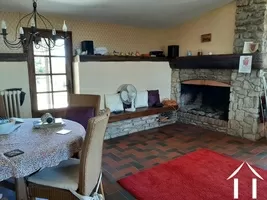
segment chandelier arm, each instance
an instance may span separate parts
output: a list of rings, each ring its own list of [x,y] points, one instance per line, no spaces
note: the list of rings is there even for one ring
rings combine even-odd
[[[22,21],[29,16],[32,15],[33,15],[33,12],[30,13],[26,15],[22,18],[20,20],[17,25],[16,29],[18,29],[19,25],[19,23],[20,25]],[[28,25],[30,20],[29,20],[27,24],[28,27]],[[29,18],[31,19],[32,17],[32,16]]]
[[[8,44],[12,46],[15,46],[21,43],[20,41],[16,42],[16,43],[8,41],[9,40],[5,39],[3,40]]]
[[[5,45],[10,49],[17,49],[21,47],[21,43],[13,44],[8,43],[8,41],[6,40],[4,40]]]
[[[6,39],[7,40],[9,44],[11,44],[17,41],[19,38],[17,38],[18,28],[18,27],[22,20],[26,18],[27,17],[33,13],[30,13],[28,14],[21,19],[18,23],[16,27],[16,31],[14,35],[14,40],[8,41],[10,40]]]
[[[56,46],[55,42],[51,39],[48,40],[50,40],[50,45],[52,43],[52,48],[51,45],[50,46],[53,50],[54,46],[55,48]]]
[[[27,16],[31,15],[32,16],[28,19],[27,24],[27,28],[30,24],[30,22],[32,18],[33,18],[35,13],[33,12],[31,13]]]
[[[27,45],[27,47],[32,44],[33,40],[33,34],[30,34],[30,36],[28,40],[26,47]]]
[[[46,29],[48,29],[46,24],[45,21],[47,21],[53,30],[53,28],[54,28],[51,22],[45,17],[37,12],[37,14],[43,23]]]
[[[42,45],[42,43],[35,44],[35,46],[38,45],[38,46],[43,48],[46,49],[51,49],[50,44],[46,41],[50,39],[48,38],[44,38],[44,40],[46,44],[46,46],[44,45]]]

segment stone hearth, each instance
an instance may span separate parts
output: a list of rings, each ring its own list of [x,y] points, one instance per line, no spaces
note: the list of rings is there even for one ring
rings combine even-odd
[[[180,107],[180,111],[206,117],[228,121],[229,104],[230,90],[229,84],[224,84],[227,86],[218,86],[221,82],[211,81],[203,82],[200,80],[193,80],[189,82],[182,82],[181,85]]]
[[[236,70],[202,69],[173,69],[172,76],[172,98],[176,100],[181,104],[181,83],[188,80],[211,80],[224,83],[230,85],[229,105],[228,120],[216,119],[216,117],[209,116],[196,113],[191,113],[180,111],[178,114],[178,121],[189,124],[192,124],[204,127],[210,129],[227,133],[231,135],[242,137],[252,140],[256,140],[262,137],[259,129],[260,125],[259,118],[259,99],[261,95],[261,79],[259,75],[259,70],[252,70],[251,74],[241,74]]]

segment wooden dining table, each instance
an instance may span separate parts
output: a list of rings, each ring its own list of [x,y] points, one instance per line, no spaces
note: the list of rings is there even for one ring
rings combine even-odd
[[[48,167],[56,166],[62,161],[71,158],[73,155],[81,150],[84,137],[86,132],[83,126],[73,121],[63,119],[65,125],[62,127],[35,129],[33,127],[33,122],[38,119],[24,119],[24,122],[20,124],[18,129],[7,135],[0,135],[0,186],[4,186],[16,191],[16,200],[26,200],[27,196],[25,178],[43,168]],[[4,154],[17,149],[22,150],[23,154],[12,157],[5,156]],[[71,130],[71,132],[66,134],[59,134],[58,131],[63,129]],[[6,180],[13,178],[16,180],[13,188],[12,183]]]

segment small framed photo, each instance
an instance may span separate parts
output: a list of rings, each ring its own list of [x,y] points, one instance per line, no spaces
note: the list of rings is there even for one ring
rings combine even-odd
[[[212,36],[210,32],[209,34],[205,34],[201,35],[201,41],[202,43],[207,42],[211,42],[211,41]]]

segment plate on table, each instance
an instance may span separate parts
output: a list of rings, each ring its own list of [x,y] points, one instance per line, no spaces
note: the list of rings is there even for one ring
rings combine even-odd
[[[0,135],[4,135],[12,133],[15,129],[17,129],[18,126],[14,124],[16,124],[16,121],[14,120],[0,120]]]

